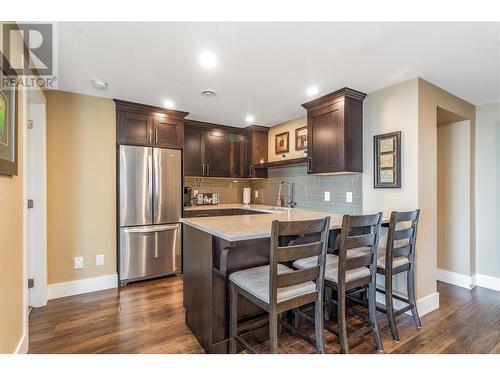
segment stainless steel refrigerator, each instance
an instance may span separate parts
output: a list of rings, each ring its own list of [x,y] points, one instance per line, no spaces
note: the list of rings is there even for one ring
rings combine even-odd
[[[181,216],[182,198],[182,190],[181,151],[169,149],[135,146],[121,145],[119,149],[119,254],[118,258],[120,284],[123,285],[129,282],[177,273],[181,272],[181,225],[179,221]]]

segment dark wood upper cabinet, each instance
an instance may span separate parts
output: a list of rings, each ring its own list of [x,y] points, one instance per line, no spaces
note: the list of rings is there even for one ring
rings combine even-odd
[[[182,148],[184,140],[184,127],[183,120],[176,119],[171,117],[157,116],[155,118],[155,144],[161,147],[176,148]]]
[[[132,112],[118,111],[117,113],[118,131],[117,138],[119,143],[144,144],[146,145],[150,144],[153,140],[154,116],[146,114]]]
[[[246,135],[230,133],[228,134],[229,140],[229,176],[232,177],[239,177],[239,178],[247,176],[247,140],[245,136]]]
[[[184,176],[204,176],[206,167],[205,164],[204,154],[206,130],[195,127],[189,126],[186,121],[184,136]]]
[[[184,119],[189,113],[174,110],[128,102],[115,99],[117,116],[117,142],[120,144],[126,144],[164,147],[182,149],[183,145],[184,131]]]
[[[249,177],[258,177],[267,178],[267,169],[257,170],[254,166],[259,163],[262,158],[266,164],[268,161],[268,136],[269,128],[261,126],[253,125],[246,128],[247,134],[247,147],[248,169],[247,173]]]
[[[302,105],[307,110],[308,126],[308,173],[338,173],[363,172],[363,144],[362,103],[367,94],[347,88],[343,88]]]
[[[214,130],[210,130],[206,133],[205,154],[206,168],[205,175],[213,177],[229,177],[229,145],[228,134],[222,131]]]
[[[248,166],[254,159],[257,164],[262,156],[267,162],[267,136],[268,128],[253,126],[245,129],[190,120],[186,120],[185,124],[184,155],[184,170],[186,176],[217,177],[231,177],[235,178],[252,177],[250,171],[253,169]],[[259,171],[259,177],[268,171]],[[248,128],[256,128],[251,130]]]

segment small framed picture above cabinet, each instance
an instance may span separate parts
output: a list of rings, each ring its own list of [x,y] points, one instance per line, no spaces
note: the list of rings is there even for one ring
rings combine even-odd
[[[401,133],[399,130],[398,132],[388,133],[374,136],[374,188],[401,188]]]
[[[275,154],[279,154],[288,153],[289,151],[289,132],[286,132],[275,135]]]
[[[303,150],[307,149],[307,138],[308,128],[307,126],[295,129],[295,149],[296,151]]]

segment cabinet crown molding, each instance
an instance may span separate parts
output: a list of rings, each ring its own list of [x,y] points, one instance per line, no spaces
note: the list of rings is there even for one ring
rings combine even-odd
[[[156,115],[161,115],[179,119],[184,119],[190,113],[171,109],[143,104],[136,103],[117,99],[113,99],[116,104],[116,110],[136,112],[145,114]]]
[[[346,87],[338,90],[322,96],[318,98],[301,105],[306,109],[310,109],[316,107],[325,103],[333,101],[336,99],[342,99],[346,97],[356,99],[362,101],[368,95],[362,92]]]

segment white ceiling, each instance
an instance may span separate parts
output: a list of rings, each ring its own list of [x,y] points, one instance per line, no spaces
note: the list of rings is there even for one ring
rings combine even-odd
[[[250,114],[255,117],[255,123],[270,126],[304,115],[301,104],[309,100],[304,91],[313,84],[320,89],[317,97],[345,86],[368,93],[401,81],[419,76],[476,105],[500,100],[500,23],[60,23],[59,28],[59,90],[109,97],[160,106],[168,99],[174,101],[176,109],[191,112],[188,118],[236,126],[246,126],[245,117]],[[203,69],[198,62],[199,52],[209,49],[218,57],[218,66],[210,71]],[[109,82],[109,88],[104,91],[93,88],[89,81],[96,78]],[[201,96],[200,92],[209,87],[217,92],[217,97],[209,98]]]

